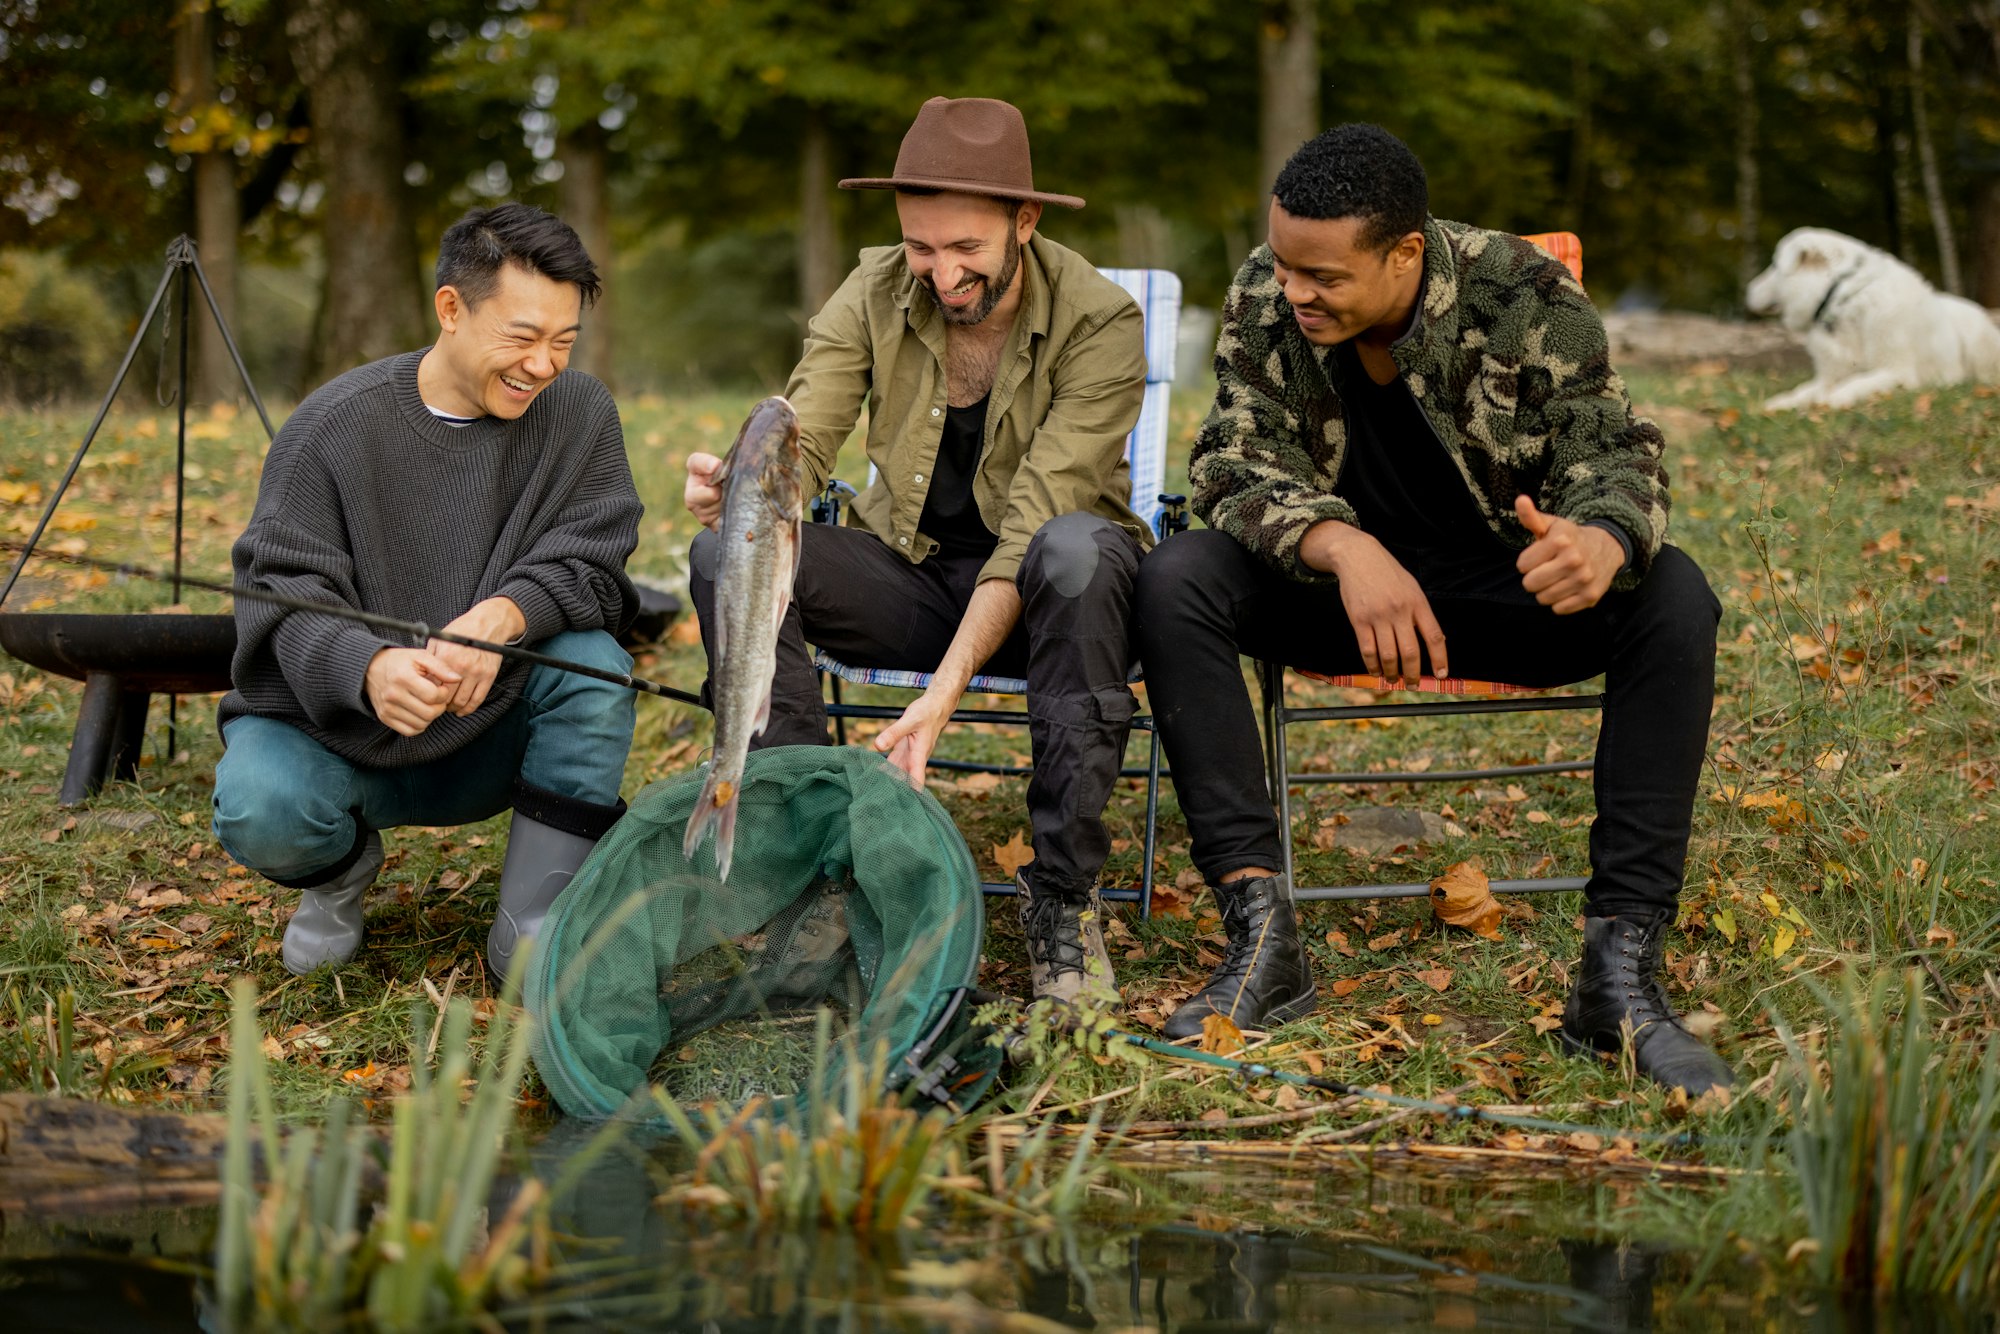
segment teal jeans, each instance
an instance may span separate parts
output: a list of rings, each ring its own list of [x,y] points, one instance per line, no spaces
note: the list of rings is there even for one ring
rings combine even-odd
[[[367,831],[408,825],[451,826],[482,820],[516,805],[525,787],[543,807],[574,807],[582,823],[616,810],[635,720],[635,695],[623,687],[557,669],[535,666],[516,705],[476,740],[443,759],[405,768],[371,768],[346,760],[288,723],[254,716],[236,717],[224,729],[225,753],[216,770],[212,831],[233,860],[291,887],[317,885],[350,865]],[[543,653],[611,671],[629,672],[632,660],[606,631],[560,633],[533,647]]]

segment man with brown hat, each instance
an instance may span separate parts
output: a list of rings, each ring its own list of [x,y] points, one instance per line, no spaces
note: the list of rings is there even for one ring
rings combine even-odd
[[[873,744],[920,785],[935,742],[976,671],[1025,678],[1034,768],[1027,795],[1036,860],[1017,874],[1036,995],[1114,999],[1096,880],[1109,847],[1101,812],[1118,772],[1132,714],[1126,608],[1148,530],[1130,508],[1124,443],[1141,410],[1144,377],[1143,320],[1135,301],[1082,257],[1036,233],[1044,204],[1081,208],[1083,199],[1035,190],[1025,121],[1002,100],[938,98],[925,103],[903,141],[892,177],[842,180],[842,188],[895,190],[902,244],[872,248],[813,320],[786,392],[798,413],[808,492],[823,489],[865,402],[870,408],[865,449],[877,476],[854,503],[848,527],[807,524],[791,608],[781,630],[768,726],[754,745],[827,744],[827,718],[806,642],[851,665],[933,673],[931,685]],[[691,589],[712,661],[718,458],[691,456],[685,503],[707,529],[693,544]]]

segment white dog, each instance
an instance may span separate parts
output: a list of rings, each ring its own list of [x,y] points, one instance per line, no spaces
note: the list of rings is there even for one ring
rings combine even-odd
[[[1804,335],[1814,371],[1813,378],[1763,404],[1770,411],[1810,407],[1847,408],[1884,392],[1927,385],[2000,381],[2000,331],[1980,305],[1938,292],[1914,269],[1888,253],[1838,232],[1800,227],[1779,242],[1770,266],[1749,283],[1746,302],[1752,314],[1779,315],[1785,328]]]

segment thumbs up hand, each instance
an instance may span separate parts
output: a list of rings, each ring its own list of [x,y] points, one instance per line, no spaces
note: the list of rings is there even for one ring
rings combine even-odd
[[[1515,503],[1516,515],[1536,540],[1517,557],[1517,569],[1524,573],[1523,586],[1558,615],[1574,614],[1597,604],[1627,559],[1619,541],[1603,528],[1578,524],[1566,518],[1542,514],[1528,495],[1519,495]]]

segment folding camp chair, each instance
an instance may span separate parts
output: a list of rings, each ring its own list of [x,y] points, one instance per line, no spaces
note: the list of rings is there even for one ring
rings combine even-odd
[[[1174,370],[1182,286],[1171,271],[1151,269],[1101,269],[1103,274],[1132,294],[1143,315],[1146,380],[1141,414],[1125,445],[1131,480],[1130,508],[1162,537],[1186,525],[1183,496],[1164,493],[1168,407]],[[830,683],[831,699],[828,708],[840,744],[846,742],[846,718],[894,719],[901,716],[901,708],[847,703],[841,697],[842,683],[924,690],[933,676],[923,671],[851,667],[816,649],[813,663]],[[1137,714],[1131,727],[1148,735],[1148,757],[1144,767],[1121,767],[1121,777],[1146,779],[1146,813],[1140,889],[1107,889],[1104,898],[1139,902],[1143,915],[1149,915],[1162,750],[1151,715]],[[1023,710],[958,709],[951,721],[1026,726],[1027,714]],[[930,767],[952,771],[1027,776],[1029,768],[933,757]],[[836,480],[813,508],[816,521],[838,523],[841,503],[853,496],[853,489]],[[1026,680],[975,674],[967,690],[992,695],[1026,695]],[[985,882],[982,889],[991,894],[1014,893],[1013,883]]]
[[[1423,677],[1413,686],[1402,685],[1403,691],[1447,697],[1400,704],[1376,702],[1322,707],[1292,707],[1285,702],[1285,666],[1272,662],[1258,662],[1258,678],[1262,695],[1268,782],[1279,817],[1284,846],[1284,870],[1298,900],[1346,900],[1421,896],[1429,893],[1428,882],[1336,886],[1298,887],[1294,875],[1290,788],[1294,784],[1332,783],[1355,784],[1457,782],[1564,772],[1588,773],[1595,767],[1591,759],[1420,773],[1290,773],[1285,731],[1292,725],[1342,720],[1588,709],[1602,708],[1602,694],[1561,694],[1499,682]],[[1556,256],[1582,281],[1581,243],[1576,235],[1564,232],[1524,237]],[[1494,892],[1551,892],[1581,890],[1587,881],[1580,876],[1492,881]],[[1369,675],[1326,675],[1291,668],[1302,676],[1331,685],[1389,693],[1397,689],[1385,680]]]

